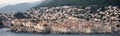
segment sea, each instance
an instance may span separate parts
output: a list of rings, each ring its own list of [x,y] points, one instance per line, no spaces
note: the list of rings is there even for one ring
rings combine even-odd
[[[28,33],[18,33],[7,31],[5,31],[10,29],[7,28],[0,28],[0,36],[120,36],[120,34],[115,33],[113,34],[40,34]]]

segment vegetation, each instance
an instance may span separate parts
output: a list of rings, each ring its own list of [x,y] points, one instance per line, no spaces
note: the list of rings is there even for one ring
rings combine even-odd
[[[0,25],[3,25],[1,21],[0,20]]]
[[[21,12],[19,12],[14,15],[15,17],[20,19],[25,18],[31,18],[29,15],[25,16],[25,14]]]
[[[1,21],[0,22],[0,28],[4,26],[3,25]]]
[[[91,5],[95,5],[106,6],[110,5],[117,6],[115,5],[120,6],[119,3],[120,5],[120,0],[47,0],[43,2],[35,7],[33,7],[37,9],[38,8],[39,9],[41,7],[49,7],[62,6],[66,6],[64,5],[71,6],[82,6]]]

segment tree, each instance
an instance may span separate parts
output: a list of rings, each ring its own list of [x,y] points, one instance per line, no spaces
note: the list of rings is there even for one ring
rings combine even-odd
[[[3,27],[3,24],[0,20],[0,27]]]
[[[16,13],[15,13],[14,17],[21,19],[24,18],[30,18],[32,17],[22,12],[18,12]],[[26,15],[26,16],[25,17],[25,15]]]

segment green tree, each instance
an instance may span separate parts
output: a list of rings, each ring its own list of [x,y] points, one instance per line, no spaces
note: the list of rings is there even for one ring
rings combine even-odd
[[[0,22],[0,27],[4,26],[3,25],[1,21]]]

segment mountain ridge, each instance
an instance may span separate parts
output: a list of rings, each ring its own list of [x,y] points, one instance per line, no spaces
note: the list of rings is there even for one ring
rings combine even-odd
[[[119,3],[120,5],[120,0],[47,0],[38,5],[32,8],[37,8],[35,9],[39,8],[38,9],[41,7],[50,7],[63,6],[82,6],[93,5],[106,6],[113,5],[114,6],[118,5],[116,6],[120,6]]]
[[[0,12],[22,12],[31,8],[32,7],[33,7],[39,4],[40,3],[42,2],[38,1],[37,2],[27,3],[21,3],[13,5],[8,5],[0,8]]]

